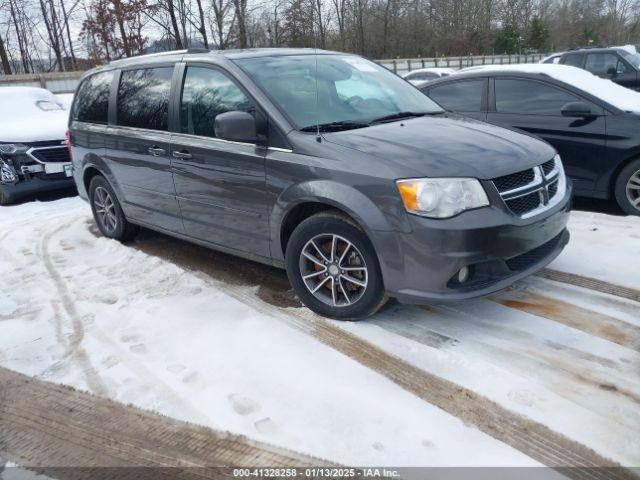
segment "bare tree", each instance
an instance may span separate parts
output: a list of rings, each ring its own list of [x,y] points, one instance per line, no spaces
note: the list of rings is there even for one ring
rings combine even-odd
[[[11,74],[12,72],[11,67],[5,46],[5,42],[0,34],[0,61],[2,65],[3,70],[5,74]]]
[[[237,37],[238,48],[247,48],[248,44],[247,39],[247,0],[233,0],[233,3],[235,11],[235,16],[237,24]]]

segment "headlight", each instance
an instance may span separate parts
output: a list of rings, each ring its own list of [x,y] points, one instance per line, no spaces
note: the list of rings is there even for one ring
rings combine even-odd
[[[20,144],[0,144],[0,154],[11,155],[18,153],[24,153],[28,150],[27,146]]]
[[[481,184],[477,179],[469,178],[426,178],[422,179],[412,179],[398,180],[396,183],[405,206],[407,212],[427,217],[438,218],[446,218],[451,217],[463,211],[489,205],[489,200]]]
[[[16,173],[12,166],[11,166],[4,161],[0,160],[0,183],[14,183],[17,179]]]

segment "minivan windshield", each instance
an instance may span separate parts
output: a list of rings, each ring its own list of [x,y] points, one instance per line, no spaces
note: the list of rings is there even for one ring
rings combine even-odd
[[[442,108],[405,81],[383,67],[360,57],[348,55],[305,54],[299,55],[248,58],[234,60],[260,87],[299,130],[314,131],[318,123],[323,131],[359,128],[378,122],[391,121],[443,112]]]

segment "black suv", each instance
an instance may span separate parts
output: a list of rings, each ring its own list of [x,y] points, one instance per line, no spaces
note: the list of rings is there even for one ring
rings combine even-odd
[[[586,70],[599,77],[609,79],[625,87],[636,90],[640,90],[640,54],[631,52],[621,47],[613,47],[609,48],[586,48],[564,52],[557,63],[581,68]]]
[[[204,52],[181,51],[117,61],[87,73],[79,85],[69,121],[75,180],[81,196],[89,200],[100,231],[107,237],[125,239],[134,235],[139,225],[257,261],[285,268],[297,295],[311,309],[323,315],[344,319],[362,318],[378,310],[388,295],[409,302],[467,298],[492,293],[538,270],[555,258],[568,241],[567,222],[571,187],[566,183],[561,160],[551,146],[527,136],[447,113],[413,87],[383,67],[353,55],[311,50],[261,49],[244,51]]]

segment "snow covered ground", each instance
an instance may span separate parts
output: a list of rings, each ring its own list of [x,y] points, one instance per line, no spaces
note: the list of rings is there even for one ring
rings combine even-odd
[[[0,209],[0,366],[50,381],[62,383],[177,418],[231,432],[343,464],[406,466],[518,466],[538,464],[534,459],[406,391],[388,378],[293,327],[287,316],[304,309],[263,294],[267,283],[284,283],[282,272],[261,266],[258,280],[245,281],[253,263],[218,255],[192,254],[188,244],[150,232],[128,246],[97,236],[88,205],[76,197],[49,202],[33,202]],[[534,277],[493,298],[423,308],[393,305],[370,321],[357,323],[329,322],[422,369],[495,401],[499,405],[557,431],[624,465],[640,465],[640,319],[638,303]],[[571,220],[572,242],[551,267],[640,289],[640,219],[576,212]],[[214,272],[225,263],[234,263],[244,273]],[[201,260],[187,266],[183,260],[195,256]]]

